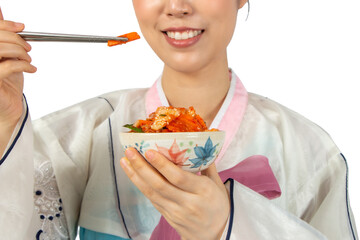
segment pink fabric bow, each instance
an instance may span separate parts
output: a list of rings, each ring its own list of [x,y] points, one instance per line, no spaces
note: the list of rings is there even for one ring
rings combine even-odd
[[[220,177],[223,182],[230,178],[246,186],[264,196],[269,199],[273,199],[279,197],[281,194],[281,190],[279,185],[269,164],[268,160],[265,156],[259,155],[254,155],[242,161],[235,166],[229,169],[223,171],[219,173]],[[161,217],[159,223],[154,230],[151,236],[150,240],[180,240],[181,238],[174,228],[166,221],[164,217]]]

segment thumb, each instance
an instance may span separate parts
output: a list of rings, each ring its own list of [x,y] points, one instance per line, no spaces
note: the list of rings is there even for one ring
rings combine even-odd
[[[209,177],[212,180],[219,186],[223,186],[223,183],[218,173],[216,168],[215,163],[212,163],[209,167],[201,172],[201,176],[202,175]]]

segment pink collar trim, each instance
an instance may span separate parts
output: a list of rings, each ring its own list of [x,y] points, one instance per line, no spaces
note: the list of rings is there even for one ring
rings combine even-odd
[[[233,139],[241,124],[243,117],[245,113],[248,100],[248,94],[245,88],[240,80],[231,69],[231,81],[229,90],[223,104],[210,127],[211,128],[218,128],[218,129],[226,132],[225,142],[221,151],[218,157],[215,162],[217,164],[222,158],[228,147]],[[169,106],[167,99],[161,85],[161,76],[147,92],[146,97],[145,103],[146,107],[146,112],[147,116],[156,110],[160,106]]]

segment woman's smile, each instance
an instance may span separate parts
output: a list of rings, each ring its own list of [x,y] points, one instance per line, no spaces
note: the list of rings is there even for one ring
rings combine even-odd
[[[205,30],[201,29],[197,29],[185,27],[180,27],[182,28],[168,28],[163,31],[162,32],[165,38],[170,45],[177,48],[186,48],[191,46],[197,43],[201,38]]]

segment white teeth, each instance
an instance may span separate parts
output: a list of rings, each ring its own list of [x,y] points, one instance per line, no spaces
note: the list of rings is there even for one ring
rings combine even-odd
[[[189,38],[193,38],[194,36],[194,31],[190,31],[188,35]]]
[[[189,38],[189,34],[187,32],[183,32],[181,35],[181,39],[188,39]]]
[[[182,34],[179,32],[175,32],[175,39],[177,40],[181,40],[182,38]]]
[[[200,30],[190,30],[188,31],[182,32],[178,32],[170,31],[166,32],[167,36],[174,39],[179,40],[184,40],[195,37],[196,36],[200,34],[201,34],[202,31]]]

